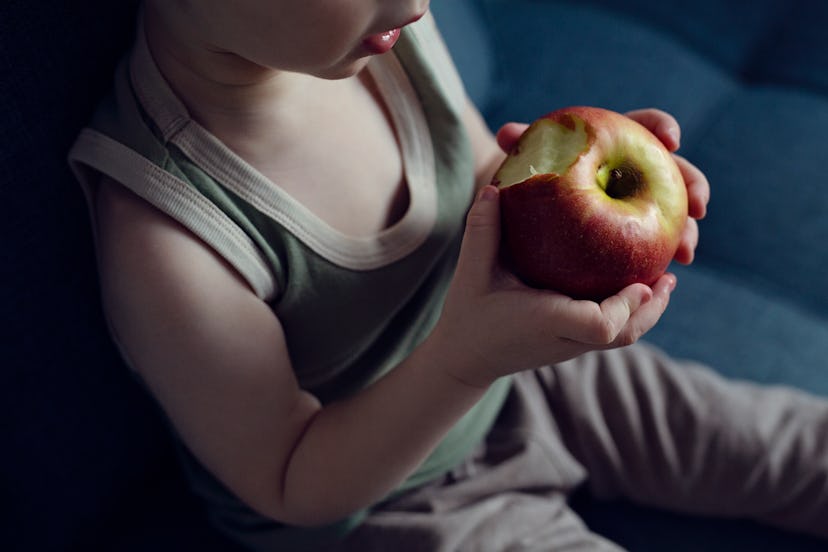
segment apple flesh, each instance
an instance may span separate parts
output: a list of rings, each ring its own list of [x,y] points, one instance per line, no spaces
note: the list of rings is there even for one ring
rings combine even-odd
[[[575,298],[599,301],[636,282],[651,285],[664,273],[676,252],[687,217],[687,194],[683,178],[671,154],[649,130],[631,119],[615,112],[593,107],[570,107],[553,112],[533,122],[520,138],[494,176],[493,183],[500,189],[501,205],[502,248],[507,265],[524,281],[531,286],[555,290]]]

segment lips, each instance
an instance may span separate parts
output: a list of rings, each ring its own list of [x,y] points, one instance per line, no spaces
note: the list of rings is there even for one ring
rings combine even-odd
[[[369,36],[363,39],[362,46],[372,54],[382,54],[390,51],[397,41],[400,35],[400,28],[396,28]]]
[[[425,11],[414,16],[397,27],[383,32],[370,35],[363,39],[362,45],[370,54],[382,54],[391,50],[399,38],[401,28],[417,21],[425,15]]]

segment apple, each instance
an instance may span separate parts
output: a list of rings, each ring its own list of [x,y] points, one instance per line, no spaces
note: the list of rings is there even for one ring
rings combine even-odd
[[[664,273],[676,252],[687,217],[687,194],[682,175],[672,155],[657,137],[642,125],[619,113],[595,107],[569,107],[544,115],[529,126],[494,175],[492,183],[500,189],[501,205],[502,249],[506,265],[528,285],[557,291],[578,299],[601,300],[636,282],[651,285]]]

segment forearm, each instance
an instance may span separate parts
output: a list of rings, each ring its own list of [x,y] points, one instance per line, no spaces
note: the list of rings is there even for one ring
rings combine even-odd
[[[280,509],[286,522],[300,524],[319,524],[333,521],[376,502],[398,486],[431,452],[450,428],[481,398],[487,389],[468,385],[454,378],[440,367],[452,362],[454,367],[471,361],[458,356],[450,357],[451,351],[428,340],[398,367],[363,391],[345,400],[333,403],[318,411],[297,443],[284,475]]]

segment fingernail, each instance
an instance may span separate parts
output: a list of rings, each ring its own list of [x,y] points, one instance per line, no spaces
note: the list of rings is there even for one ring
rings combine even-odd
[[[669,128],[668,133],[675,145],[675,148],[678,149],[680,145],[680,134],[677,128]]]

